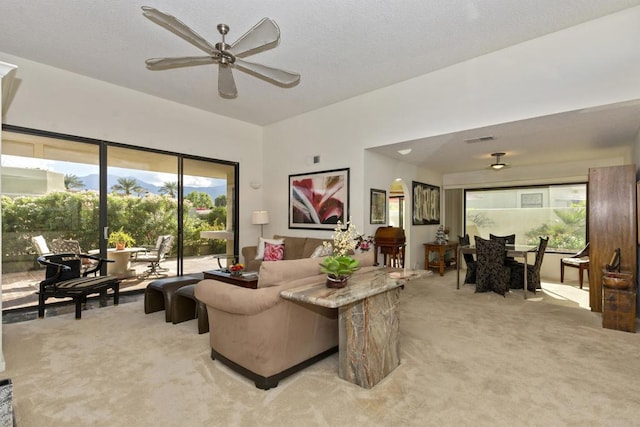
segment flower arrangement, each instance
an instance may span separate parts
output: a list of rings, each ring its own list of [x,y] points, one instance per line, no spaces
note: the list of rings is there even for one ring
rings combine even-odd
[[[322,263],[320,263],[320,271],[328,275],[327,286],[334,287],[346,286],[346,279],[354,273],[359,267],[359,261],[350,256],[353,252],[357,245],[357,239],[359,234],[350,219],[346,224],[347,228],[343,231],[342,224],[339,220],[332,238],[333,243],[325,242],[322,244],[327,248],[331,248],[332,255],[325,257]]]
[[[235,275],[241,275],[243,270],[244,270],[244,265],[241,263],[235,263],[237,264],[232,264],[229,268],[230,274]]]

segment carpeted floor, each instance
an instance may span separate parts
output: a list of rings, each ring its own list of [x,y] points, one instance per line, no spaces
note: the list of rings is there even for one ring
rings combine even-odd
[[[322,426],[563,426],[640,425],[640,335],[601,328],[601,316],[588,310],[551,303],[556,299],[542,293],[524,302],[521,291],[502,297],[495,294],[475,294],[472,285],[456,291],[454,272],[442,278],[437,276],[409,283],[401,293],[401,365],[371,391],[338,379],[336,354],[282,381],[277,388],[267,391],[256,389],[252,383],[210,358],[207,335],[198,335],[195,320],[176,325],[164,323],[164,312],[145,315],[141,301],[85,311],[81,320],[75,320],[71,314],[2,326],[7,370],[0,377],[13,379],[15,417],[18,426]]]

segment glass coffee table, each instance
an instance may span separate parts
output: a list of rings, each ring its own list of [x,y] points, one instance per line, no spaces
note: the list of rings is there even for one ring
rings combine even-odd
[[[204,275],[204,279],[212,279],[242,287],[248,288],[257,289],[258,277],[257,272],[243,272],[243,274],[239,276],[231,275],[230,273],[223,270],[209,270],[203,272]]]

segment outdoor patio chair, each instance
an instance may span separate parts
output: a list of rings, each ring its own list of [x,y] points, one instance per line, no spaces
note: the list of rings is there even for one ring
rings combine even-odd
[[[42,235],[38,235],[31,238],[32,243],[38,254],[40,256],[53,253],[49,248],[45,239]]]
[[[82,250],[78,240],[66,239],[53,239],[51,245],[54,253],[68,253],[81,254],[85,253]],[[81,257],[82,267],[82,273],[91,270],[96,275],[95,267],[97,263],[97,261],[89,257]]]
[[[133,261],[136,262],[142,262],[149,263],[147,270],[140,275],[140,277],[146,277],[153,275],[156,277],[160,277],[160,272],[161,270],[160,263],[164,261],[170,252],[172,248],[174,240],[174,236],[170,235],[162,236],[162,241],[157,251],[155,250],[151,250],[143,252],[137,252]]]
[[[113,276],[95,276],[89,277],[89,274],[94,273],[100,270],[104,262],[112,262],[112,260],[103,259],[92,255],[69,253],[49,254],[38,257],[37,262],[46,267],[45,278],[39,285],[39,293],[38,316],[43,319],[45,312],[45,302],[49,297],[62,298],[71,298],[75,303],[75,318],[80,320],[81,316],[82,305],[86,303],[87,296],[93,294],[100,294],[101,306],[106,305],[106,296],[109,289],[113,290],[114,305],[118,305],[120,279]],[[90,258],[96,261],[96,267],[81,274],[82,258]]]

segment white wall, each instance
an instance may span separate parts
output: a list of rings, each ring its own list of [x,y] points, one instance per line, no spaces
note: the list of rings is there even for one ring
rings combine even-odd
[[[250,225],[251,212],[262,207],[262,189],[254,190],[249,185],[251,181],[262,182],[262,129],[257,126],[230,119],[58,69],[6,54],[0,53],[0,61],[7,61],[20,66],[16,75],[17,90],[10,109],[6,114],[5,123],[13,125],[170,151],[236,162],[240,163],[240,210],[239,214],[240,246],[254,243],[259,235],[260,229]]]
[[[327,231],[288,230],[288,175],[292,174],[349,167],[351,174],[351,215],[358,226],[368,225],[368,190],[371,186],[366,148],[545,115],[631,100],[640,98],[640,49],[636,48],[640,36],[640,6],[477,58],[416,78],[261,128],[101,82],[2,53],[0,59],[20,66],[18,76],[20,85],[5,122],[10,124],[240,162],[240,245],[253,244],[259,234],[259,227],[250,225],[251,210],[262,209],[270,210],[271,223],[265,226],[265,235],[276,233],[327,236]],[[406,184],[416,180],[442,186],[446,179],[425,171],[402,167]],[[417,250],[416,244],[435,235],[432,226],[411,227],[412,253]],[[250,181],[262,182],[262,187],[256,191],[249,186]],[[313,155],[320,155],[320,163],[314,165],[310,160]]]
[[[393,176],[382,167],[402,169],[407,184],[414,180],[453,187],[471,182],[465,176],[462,182],[455,176],[440,177],[405,165],[387,164],[372,156],[365,156],[362,151],[367,148],[496,124],[636,99],[640,98],[640,50],[636,47],[640,36],[640,6],[452,66],[426,75],[356,97],[265,127],[264,132],[265,185],[270,197],[265,202],[272,215],[267,234],[283,233],[327,236],[325,232],[312,232],[304,230],[287,230],[288,174],[351,167],[351,214],[357,225],[366,224],[368,212],[368,189]],[[527,177],[528,183],[562,176],[564,182],[585,180],[585,165],[563,168],[561,173],[535,168]],[[434,237],[433,226],[410,227],[411,252],[418,252],[417,243]],[[322,156],[319,165],[308,161],[313,154]],[[629,159],[603,159],[616,165]],[[381,174],[381,180],[374,178],[375,172]],[[485,185],[474,176],[477,185]]]

